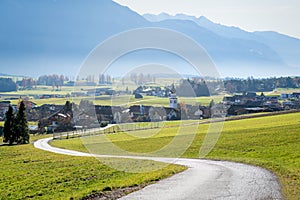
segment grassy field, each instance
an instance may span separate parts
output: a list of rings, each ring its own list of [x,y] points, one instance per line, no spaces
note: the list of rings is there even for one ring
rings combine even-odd
[[[264,94],[271,95],[278,95],[278,96],[283,93],[290,94],[292,94],[294,92],[300,92],[300,88],[275,88],[277,89],[271,92],[267,92]]]
[[[284,193],[288,199],[300,199],[300,113],[289,114],[225,122],[223,131],[215,147],[206,157],[210,159],[236,161],[263,167],[272,171],[278,176]],[[172,127],[163,129],[159,131],[149,130],[114,134],[108,135],[109,140],[119,147],[133,154],[151,152],[160,149],[171,142],[178,130],[178,127]],[[203,124],[198,127],[185,127],[183,133],[178,137],[182,137],[182,141],[188,137],[192,128],[197,128],[197,133],[192,143],[182,157],[199,158],[199,151],[209,126],[208,124]],[[100,145],[95,137],[83,140],[77,139],[54,141],[52,145],[65,148],[83,151],[87,151],[86,147],[97,152]],[[102,143],[100,152],[110,153],[106,143]],[[171,152],[166,156],[173,156]],[[150,135],[152,137],[142,137]]]
[[[135,99],[133,95],[125,95],[113,97],[109,96],[99,96],[94,99],[89,97],[83,97],[75,98],[71,97],[67,98],[61,98],[39,99],[33,99],[34,96],[39,95],[45,94],[52,95],[65,95],[70,94],[74,91],[80,92],[95,88],[95,86],[79,86],[75,87],[71,86],[64,86],[59,90],[55,90],[50,86],[37,86],[37,88],[30,90],[22,90],[15,92],[11,92],[1,93],[8,96],[4,96],[0,97],[0,100],[4,100],[11,95],[15,97],[23,96],[21,97],[29,96],[33,102],[40,106],[44,104],[52,104],[63,105],[67,100],[79,103],[81,99],[86,99],[93,100],[94,104],[101,105],[121,105],[119,104],[137,105],[141,104],[146,105],[152,105],[169,106],[169,98],[163,98],[146,96],[142,99]],[[182,97],[178,100],[187,104],[193,104],[198,103],[205,106],[208,105],[212,98],[212,97],[204,97],[186,98]],[[300,89],[284,88],[278,88],[274,91],[270,92],[265,92],[265,95],[279,95],[282,93],[287,93],[300,92]],[[106,87],[110,87],[117,90],[125,90],[126,87],[116,83],[116,85],[110,86],[97,86],[97,88]],[[125,85],[127,85],[132,92],[137,86],[129,83]],[[214,98],[216,102],[222,101],[222,96],[215,96]],[[166,79],[163,85],[169,83],[174,79]],[[11,103],[13,104],[17,104],[19,100],[12,100]]]
[[[38,125],[38,122],[28,122],[29,125]],[[0,126],[4,127],[2,126],[4,126],[4,121],[0,121]]]
[[[39,106],[43,105],[44,104],[49,104],[64,105],[66,101],[70,101],[79,104],[79,102],[83,99],[89,100],[94,102],[93,103],[96,105],[105,105],[122,106],[139,105],[141,104],[147,106],[169,106],[169,98],[165,98],[150,96],[146,96],[145,95],[143,99],[135,99],[133,95],[110,96],[106,95],[101,95],[103,96],[98,96],[94,98],[90,97],[79,97],[59,98],[39,99],[35,99],[31,98],[31,100]],[[204,105],[209,105],[210,101],[214,98],[215,102],[218,102],[222,100],[222,96],[213,96],[215,97],[197,97],[191,98],[183,97],[179,97],[179,102],[192,105],[199,104],[206,106]],[[19,100],[10,100],[12,104],[18,104]],[[5,100],[3,96],[1,100]]]
[[[79,199],[92,193],[138,185],[153,182],[165,178],[185,169],[185,167],[174,165],[170,165],[158,171],[146,173],[127,173],[110,168],[100,162],[94,158],[88,158],[67,156],[55,154],[35,149],[31,143],[27,145],[11,146],[0,146],[0,156],[1,160],[0,171],[0,199],[72,199],[70,198]],[[137,165],[141,166],[146,169],[155,166],[163,166],[165,165],[157,162],[131,160],[128,164],[128,168]],[[121,159],[110,159],[110,162],[123,163]],[[38,138],[33,136],[33,140]]]
[[[37,87],[31,90],[19,90],[15,92],[5,92],[2,94],[9,95],[18,95],[31,96],[47,94],[51,94],[53,95],[55,94],[60,95],[64,95],[69,94],[75,90],[86,90],[96,88],[93,86],[81,86],[77,88],[76,88],[72,86],[62,86],[58,91],[55,87],[54,90],[52,86],[37,86]]]

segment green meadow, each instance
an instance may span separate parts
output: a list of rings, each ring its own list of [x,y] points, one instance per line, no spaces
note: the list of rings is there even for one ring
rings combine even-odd
[[[283,192],[287,199],[300,199],[300,113],[289,114],[231,121],[225,122],[222,132],[214,148],[205,158],[217,160],[226,160],[245,163],[263,167],[275,173],[278,177],[283,189]],[[159,129],[128,132],[124,132],[106,135],[108,141],[98,139],[102,136],[94,136],[83,139],[56,140],[51,143],[53,146],[87,152],[89,149],[93,152],[108,153],[114,154],[109,146],[110,142],[133,155],[142,155],[145,153],[154,152],[169,144],[176,138],[184,142],[193,139],[189,147],[181,157],[194,158],[199,158],[199,152],[210,124],[205,124],[186,126],[180,128],[177,123],[172,124],[176,127],[171,127],[167,126],[163,129]],[[179,147],[173,146],[171,152],[165,152],[164,156],[172,156],[172,152],[176,152]],[[195,138],[192,133],[196,130]]]
[[[95,158],[75,157],[56,154],[40,150],[34,148],[32,144],[27,145],[11,146],[0,145],[0,152],[1,163],[0,168],[0,199],[56,199],[80,199],[91,194],[105,191],[109,192],[112,190],[140,185],[145,185],[173,175],[186,169],[185,167],[174,165],[165,166],[165,164],[149,161],[126,160],[126,163],[121,159],[109,159],[109,163],[124,163],[123,167],[130,168],[136,166],[140,167],[144,169],[161,168],[160,170],[142,173],[129,173],[116,170],[105,165]],[[33,136],[32,141],[41,138],[41,136]]]
[[[38,122],[33,122],[31,121],[27,123],[30,125],[38,125]],[[3,127],[5,122],[4,121],[0,121],[0,127]]]
[[[141,104],[145,106],[169,106],[169,98],[165,98],[152,96],[146,96],[145,95],[143,99],[135,99],[133,95],[110,96],[106,95],[101,95],[103,96],[89,97],[77,97],[59,98],[37,99],[35,99],[31,98],[30,100],[40,106],[44,104],[49,104],[64,105],[66,101],[70,101],[79,104],[80,101],[84,99],[87,100],[91,101],[96,105],[103,105],[124,106],[139,105]],[[179,102],[187,104],[194,105],[198,104],[206,106],[209,105],[210,101],[213,99],[217,102],[221,101],[223,97],[219,96],[216,96],[212,97],[199,97],[191,98],[179,97]],[[18,104],[19,100],[10,100],[12,104]],[[3,96],[1,100],[5,100]]]
[[[117,106],[122,105],[127,106],[134,105],[138,105],[142,104],[146,106],[169,106],[169,98],[165,98],[152,96],[145,96],[141,99],[135,99],[133,95],[119,95],[111,96],[105,95],[93,97],[70,97],[58,98],[36,99],[33,97],[44,94],[49,95],[69,95],[73,92],[85,92],[90,89],[94,89],[96,86],[75,86],[77,87],[69,86],[64,86],[57,90],[50,86],[38,86],[31,90],[20,90],[16,92],[4,92],[0,94],[0,101],[8,99],[11,97],[16,98],[23,97],[21,98],[27,97],[39,106],[45,104],[49,104],[64,105],[66,101],[70,101],[78,104],[82,99],[90,100],[96,105],[112,105]],[[192,97],[194,98],[179,97],[179,101],[182,103],[194,105],[197,104],[205,105],[209,105],[212,98],[217,102],[222,101],[222,96],[215,96],[211,97]],[[117,90],[126,90],[126,87],[118,84],[111,86],[97,86],[97,88],[111,88]],[[132,91],[138,87],[132,84],[127,84],[130,91]],[[14,100],[10,100],[12,104],[17,104],[20,100],[16,99]],[[167,79],[166,82],[170,83]]]
[[[279,95],[283,93],[292,94],[290,93],[296,92],[300,92],[300,89],[298,88],[276,88],[276,90],[271,92],[270,93],[270,94],[275,95]]]

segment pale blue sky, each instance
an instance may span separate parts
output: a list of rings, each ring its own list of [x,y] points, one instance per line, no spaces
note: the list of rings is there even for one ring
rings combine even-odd
[[[157,14],[164,12],[174,15],[174,14],[181,13],[197,16],[201,16],[202,15],[217,23],[232,26],[237,26],[248,31],[272,30],[292,36],[300,38],[300,28],[299,24],[300,14],[300,0],[113,0],[116,2],[129,7],[140,14],[148,13]]]

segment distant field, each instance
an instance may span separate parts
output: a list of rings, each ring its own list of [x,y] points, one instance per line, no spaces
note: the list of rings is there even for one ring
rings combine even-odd
[[[97,97],[95,103],[96,104],[104,104],[112,102],[113,105],[121,105],[125,103],[125,104],[132,105],[139,105],[141,104],[147,106],[164,106],[168,107],[169,105],[169,98],[165,98],[150,96],[146,96],[145,95],[143,99],[135,99],[133,95],[129,96],[122,96],[111,99],[107,99],[107,101],[103,100],[104,99],[101,100],[102,97]],[[218,102],[222,100],[222,96],[215,96],[217,97],[190,97],[192,98],[184,97],[178,97],[178,102],[181,103],[189,104],[193,105],[197,104],[204,105],[209,105],[210,101],[214,98],[214,100]]]
[[[38,125],[38,122],[28,122],[30,126],[31,125]],[[2,126],[4,126],[4,121],[0,121],[0,126],[4,127]]]
[[[59,91],[53,90],[53,88],[49,86],[38,86],[38,88],[34,90],[27,90],[15,92],[3,93],[1,94],[10,95],[16,98],[20,97],[30,96],[31,101],[35,102],[38,106],[45,104],[51,104],[64,105],[66,101],[70,101],[74,102],[78,104],[82,99],[85,99],[93,101],[95,105],[113,105],[117,106],[120,105],[127,106],[134,105],[157,106],[169,106],[169,99],[165,98],[150,96],[146,96],[142,99],[135,99],[133,95],[109,96],[105,95],[101,96],[98,96],[94,98],[90,97],[78,97],[60,98],[38,99],[32,98],[37,95],[47,94],[54,95],[64,95],[69,94],[74,91],[74,87],[64,87]],[[223,96],[219,96],[207,97],[192,97],[194,98],[179,97],[179,102],[192,105],[199,104],[205,106],[209,105],[212,98],[217,102],[222,101]],[[284,89],[280,88],[275,91],[271,92],[265,92],[264,95],[278,95],[278,96],[282,93],[287,93],[300,92],[300,89]],[[94,86],[81,86],[75,90],[78,91],[85,91],[94,88]],[[11,104],[17,104],[20,100],[11,100]],[[127,88],[124,86],[119,86],[116,88],[125,90]],[[10,96],[1,96],[0,100],[4,100]],[[129,90],[133,90],[136,86],[131,86],[133,87]],[[107,86],[98,86],[101,87],[109,87]]]
[[[246,163],[263,167],[268,169],[277,174],[282,185],[284,193],[288,199],[300,199],[300,113],[282,115],[225,122],[222,134],[212,152],[205,157],[211,159],[235,161]],[[121,148],[134,154],[154,151],[160,149],[171,142],[178,130],[178,126],[171,128],[166,128],[156,132],[152,130],[148,130],[125,133],[112,134],[107,136],[114,144]],[[111,153],[109,148],[106,148],[106,143],[97,144],[97,139],[92,137],[89,139],[84,139],[85,147],[80,139],[62,140],[53,141],[51,144],[55,146],[82,151],[87,151],[86,147],[98,151],[97,148],[101,146],[100,152]],[[207,123],[199,126],[196,136],[191,145],[184,154],[183,157],[195,158],[199,157],[199,150],[209,126]],[[185,127],[184,132],[181,136],[183,142],[186,137],[189,137],[190,131],[193,127]],[[172,151],[170,151],[168,156],[172,156]],[[154,134],[150,137],[142,137]]]
[[[269,94],[274,95],[279,95],[283,93],[292,94],[290,93],[296,92],[300,92],[300,88],[295,88],[297,89],[293,88],[278,88],[274,91],[269,93]]]
[[[155,166],[157,167],[162,166],[162,170],[146,173],[127,173],[115,170],[102,164],[97,160],[93,158],[76,157],[60,155],[39,150],[34,148],[32,144],[27,145],[11,146],[0,146],[1,165],[0,166],[0,199],[55,199],[80,199],[92,193],[100,192],[104,190],[106,191],[138,185],[145,184],[165,178],[185,169],[185,167],[174,165],[170,165],[166,167],[161,163],[149,161],[139,161],[133,160],[125,164],[129,168],[138,165],[146,169]],[[123,163],[121,159],[108,159],[113,163]],[[32,137],[33,140],[41,137]]]
[[[59,98],[37,99],[35,99],[31,98],[31,100],[39,106],[45,104],[49,104],[64,105],[66,101],[76,102],[74,103],[78,104],[83,99],[84,99],[92,101],[96,105],[107,105],[122,106],[139,105],[141,104],[147,106],[169,106],[169,98],[165,98],[152,96],[146,96],[145,95],[143,99],[135,99],[133,95],[110,96],[106,95],[101,95],[103,96],[96,96],[95,98],[89,97],[79,97]],[[195,97],[191,98],[183,97],[179,97],[179,103],[192,104],[190,105],[200,104],[205,106],[209,105],[209,104],[213,97],[216,103],[222,100],[222,96],[214,96],[212,97]],[[18,104],[19,100],[10,100],[12,104]],[[3,100],[7,97],[2,97],[1,100]]]
[[[31,96],[47,94],[51,94],[53,95],[55,94],[60,95],[64,95],[69,94],[74,91],[74,87],[72,86],[64,86],[57,90],[57,88],[52,89],[54,88],[51,86],[37,86],[37,87],[31,90],[20,90],[16,92],[7,92],[2,94],[11,95],[18,95]],[[76,91],[79,90],[86,90],[96,88],[93,86],[80,86],[80,88],[77,88]]]
[[[4,100],[10,97],[18,98],[21,96],[22,98],[27,97],[39,106],[45,104],[52,104],[63,105],[66,101],[70,101],[74,102],[78,104],[82,99],[85,99],[93,101],[95,105],[113,105],[117,106],[120,105],[127,106],[134,105],[138,105],[142,104],[146,106],[169,106],[169,99],[165,98],[150,96],[146,96],[142,99],[135,99],[133,95],[109,96],[105,95],[101,96],[98,96],[94,98],[90,97],[76,97],[60,98],[38,99],[34,99],[35,96],[44,94],[49,95],[65,95],[70,94],[75,91],[76,92],[80,92],[95,88],[95,86],[79,86],[75,87],[71,86],[64,86],[59,90],[54,89],[50,86],[37,86],[37,88],[30,90],[22,90],[15,92],[8,92],[0,94],[0,100]],[[179,101],[187,104],[196,105],[194,104],[208,105],[212,98],[212,97],[202,97],[189,98],[179,97]],[[115,85],[109,86],[96,86],[99,88],[107,87],[118,90],[126,90],[126,86],[127,88],[132,91],[138,87],[131,82],[127,81],[125,85],[122,85],[119,80]],[[152,85],[163,86],[171,84],[176,80],[173,78],[162,78],[158,80],[160,84],[150,84]],[[12,104],[16,104],[20,101],[17,99],[15,100],[10,100]],[[216,101],[221,101],[223,97],[219,96],[220,97],[214,97]]]

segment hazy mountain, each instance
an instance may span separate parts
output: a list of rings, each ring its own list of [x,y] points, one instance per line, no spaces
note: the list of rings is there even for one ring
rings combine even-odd
[[[162,27],[172,29],[188,35],[205,48],[223,76],[249,76],[294,75],[300,72],[289,66],[299,66],[299,40],[272,32],[258,32],[250,33],[234,27],[229,27],[214,23],[204,17],[197,18],[180,14],[173,16],[162,14],[158,16],[151,15],[141,16],[129,9],[110,0],[32,0],[28,1],[20,0],[1,0],[0,5],[0,68],[2,73],[13,74],[35,75],[57,73],[76,75],[78,69],[83,61],[93,48],[112,35],[135,28],[150,27]],[[145,51],[140,53],[131,53],[125,63],[118,64],[124,68],[117,71],[120,75],[125,68],[145,63],[165,63],[161,60],[167,60],[166,64],[172,65],[177,69],[185,70],[185,65],[169,54],[162,52]]]
[[[245,31],[237,27],[232,26],[230,27],[215,23],[203,16],[198,17],[186,15],[184,14],[178,14],[174,16],[164,13],[162,13],[158,15],[147,14],[143,15],[146,19],[153,22],[157,22],[165,20],[173,19],[174,20],[187,20],[192,21],[199,25],[200,26],[209,30],[221,36],[232,38],[239,38],[246,39],[250,40],[256,38],[252,33],[248,32]]]
[[[31,0],[27,1],[21,0],[0,0],[0,69],[4,72],[16,74],[70,73],[74,73],[78,68],[84,59],[94,47],[110,36],[129,29],[147,26],[151,24],[141,16],[127,8],[120,5],[110,0],[42,0]]]
[[[296,38],[290,37],[289,36],[270,31],[267,32],[254,32],[254,34],[260,38],[256,39],[262,42],[263,42],[272,48],[291,66],[295,67],[299,69],[300,67],[300,56],[299,58],[300,52],[300,40]]]
[[[199,26],[195,23],[191,21],[175,20],[164,20],[164,21],[153,23],[157,26],[176,30],[185,34],[193,38],[206,49],[220,72],[224,76],[241,76],[246,77],[250,75],[257,76],[265,76],[279,74],[285,74],[290,73],[295,71],[288,66],[274,50],[264,43],[237,38],[229,38],[223,37],[209,30]],[[281,70],[285,68],[286,71]]]
[[[253,42],[262,44],[273,51],[273,55],[269,54],[270,55],[266,57],[264,56],[261,58],[265,61],[269,60],[270,57],[276,60],[280,60],[282,61],[279,67],[282,63],[286,63],[291,71],[300,72],[300,57],[298,56],[300,52],[300,40],[289,36],[270,31],[266,32],[248,32],[241,29],[237,27],[230,26],[230,27],[215,23],[203,16],[198,17],[182,14],[178,14],[174,16],[169,15],[165,13],[162,13],[158,15],[147,14],[143,15],[146,19],[153,22],[157,22],[167,20],[187,20],[195,22],[197,25],[225,38],[237,41],[237,40],[241,40],[248,45]],[[261,49],[257,48],[248,48],[251,52],[255,53],[255,52],[261,55],[265,55]],[[274,53],[278,55],[276,57]],[[276,65],[276,63],[273,64]],[[284,67],[284,65],[281,66]]]

